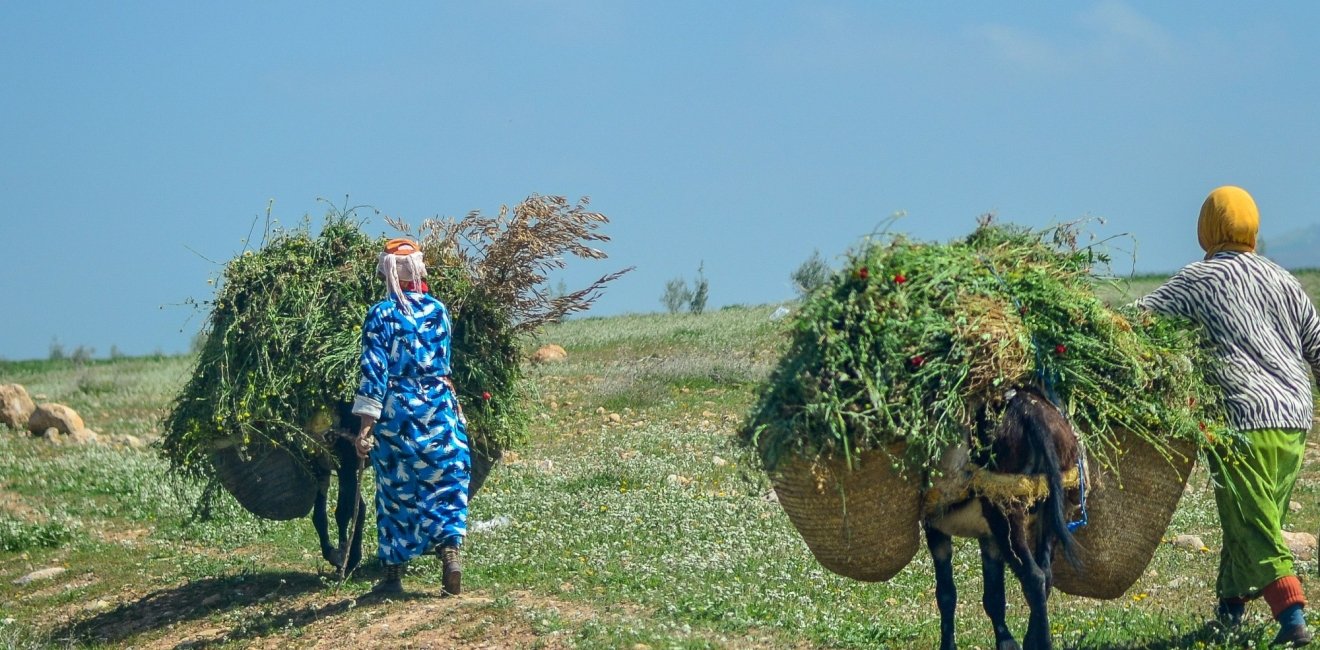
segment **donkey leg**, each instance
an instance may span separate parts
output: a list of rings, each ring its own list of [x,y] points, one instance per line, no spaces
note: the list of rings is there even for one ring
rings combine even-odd
[[[329,476],[328,472],[318,477],[318,488],[312,515],[312,523],[317,533],[321,552],[324,559],[331,564],[338,568],[340,556],[337,549],[331,543],[328,527],[327,503],[328,499]]]
[[[1034,556],[1037,564],[1041,569],[1044,574],[1045,582],[1044,589],[1046,600],[1053,588],[1052,563],[1052,559],[1056,544],[1056,541],[1048,532],[1042,531],[1036,549]]]
[[[996,643],[996,650],[1020,650],[1020,646],[1006,625],[1005,574],[1005,565],[1004,560],[993,540],[983,537],[978,539],[980,546],[984,588],[982,601],[984,610],[992,622]]]
[[[1043,585],[1040,591],[1039,600],[1040,604],[1039,610],[1042,621],[1044,639],[1049,643],[1051,632],[1048,620],[1048,612],[1047,603],[1053,588],[1052,559],[1058,540],[1052,533],[1044,519],[1045,514],[1037,515],[1037,522],[1040,529],[1033,559],[1043,577]]]
[[[924,527],[928,548],[933,560],[936,579],[936,598],[941,618],[941,650],[956,650],[954,626],[954,622],[957,599],[956,587],[953,576],[951,536],[927,524]]]
[[[986,517],[992,532],[1001,549],[1007,548],[1005,559],[1022,586],[1024,596],[1030,611],[1028,628],[1023,645],[1026,650],[1049,650],[1053,647],[1047,612],[1047,578],[1045,572],[1037,562],[1028,535],[1025,512],[1006,514],[995,508],[986,508]]]

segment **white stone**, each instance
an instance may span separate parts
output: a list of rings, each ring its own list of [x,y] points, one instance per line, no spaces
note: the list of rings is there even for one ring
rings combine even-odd
[[[1172,543],[1174,546],[1188,550],[1199,552],[1206,547],[1202,540],[1199,536],[1187,534],[1183,534],[1173,538]]]
[[[61,567],[51,567],[32,572],[13,581],[13,584],[23,586],[38,581],[52,579],[66,572],[68,569]]]

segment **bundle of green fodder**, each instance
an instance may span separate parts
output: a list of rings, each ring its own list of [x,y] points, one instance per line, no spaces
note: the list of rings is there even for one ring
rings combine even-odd
[[[1061,574],[1057,584],[1065,592],[1107,599],[1124,592],[1145,569],[1177,504],[1198,446],[1226,431],[1222,395],[1205,380],[1208,346],[1195,326],[1130,309],[1110,309],[1096,295],[1094,268],[1109,261],[1094,250],[1076,245],[1077,232],[1069,226],[1040,231],[985,222],[967,238],[947,244],[923,243],[896,236],[869,239],[849,254],[845,268],[806,298],[792,321],[785,354],[765,385],[739,437],[756,448],[775,485],[781,505],[821,565],[844,576],[867,581],[889,580],[911,560],[919,545],[919,520],[945,506],[938,488],[975,489],[970,466],[942,475],[944,454],[965,443],[977,409],[1015,386],[1036,385],[1053,394],[1074,425],[1088,452],[1087,484],[1090,522],[1077,536],[1087,568],[1085,579]]]
[[[384,298],[384,285],[376,275],[377,258],[386,238],[366,235],[354,213],[335,210],[327,217],[319,234],[313,235],[307,222],[293,229],[275,229],[258,250],[246,251],[228,262],[211,309],[195,370],[165,418],[162,448],[175,468],[191,475],[212,475],[216,450],[276,450],[308,467],[332,463],[326,435],[338,404],[351,402],[358,385],[361,328],[369,307]],[[421,241],[430,273],[429,290],[449,306],[455,329],[451,342],[452,372],[475,451],[497,458],[501,450],[516,444],[525,436],[524,385],[520,368],[521,339],[539,326],[590,306],[606,283],[623,272],[607,275],[581,291],[552,297],[543,289],[547,270],[563,267],[565,254],[596,259],[605,255],[583,243],[609,239],[593,231],[608,219],[587,210],[585,198],[573,205],[562,198],[535,195],[491,218],[474,211],[461,220],[429,220],[423,224]]]
[[[1178,440],[1199,444],[1224,430],[1222,395],[1204,379],[1209,360],[1201,331],[1188,322],[1164,318],[1130,308],[1111,309],[1096,294],[1095,267],[1109,262],[1102,254],[1076,244],[1077,233],[1070,225],[1038,231],[986,222],[964,239],[947,244],[922,243],[897,236],[869,239],[849,254],[844,269],[806,299],[793,320],[787,351],[771,376],[740,435],[756,446],[768,470],[789,458],[851,458],[861,451],[904,445],[903,469],[921,472],[933,468],[945,450],[964,441],[976,408],[1012,386],[1033,384],[1051,390],[1077,428],[1094,460],[1105,466],[1119,450],[1114,431],[1130,432],[1163,451]]]

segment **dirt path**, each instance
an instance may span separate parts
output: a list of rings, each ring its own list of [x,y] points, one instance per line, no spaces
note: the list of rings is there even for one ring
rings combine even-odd
[[[223,645],[262,648],[352,648],[375,647],[429,648],[486,648],[567,647],[552,634],[539,633],[523,611],[535,611],[547,604],[542,599],[523,593],[500,604],[480,594],[441,598],[438,590],[420,588],[393,599],[366,597],[346,589],[338,594],[310,576],[270,575],[197,581],[153,592],[122,592],[110,600],[71,604],[57,613],[53,640],[72,638],[111,645],[153,649],[217,647]],[[570,603],[553,603],[563,617],[593,619],[599,614]]]

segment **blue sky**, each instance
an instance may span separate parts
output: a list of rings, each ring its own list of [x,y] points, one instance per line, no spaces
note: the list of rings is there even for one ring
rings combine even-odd
[[[183,351],[204,319],[182,302],[210,297],[209,284],[269,203],[284,223],[325,212],[317,197],[370,205],[409,221],[497,209],[533,193],[586,196],[610,218],[609,261],[576,263],[563,277],[571,286],[626,265],[638,269],[612,286],[592,314],[656,311],[665,280],[706,267],[712,306],[770,303],[793,297],[788,274],[816,249],[832,259],[895,211],[907,212],[897,227],[922,238],[945,239],[967,233],[980,212],[1035,226],[1093,215],[1099,235],[1130,234],[1137,242],[1137,270],[1168,271],[1197,257],[1194,222],[1203,195],[1221,183],[1244,185],[1261,205],[1265,240],[1320,222],[1320,49],[1313,43],[1320,3],[930,2],[565,2],[355,3],[0,2],[0,186],[3,190],[0,358],[45,358],[52,340],[133,354]]]

